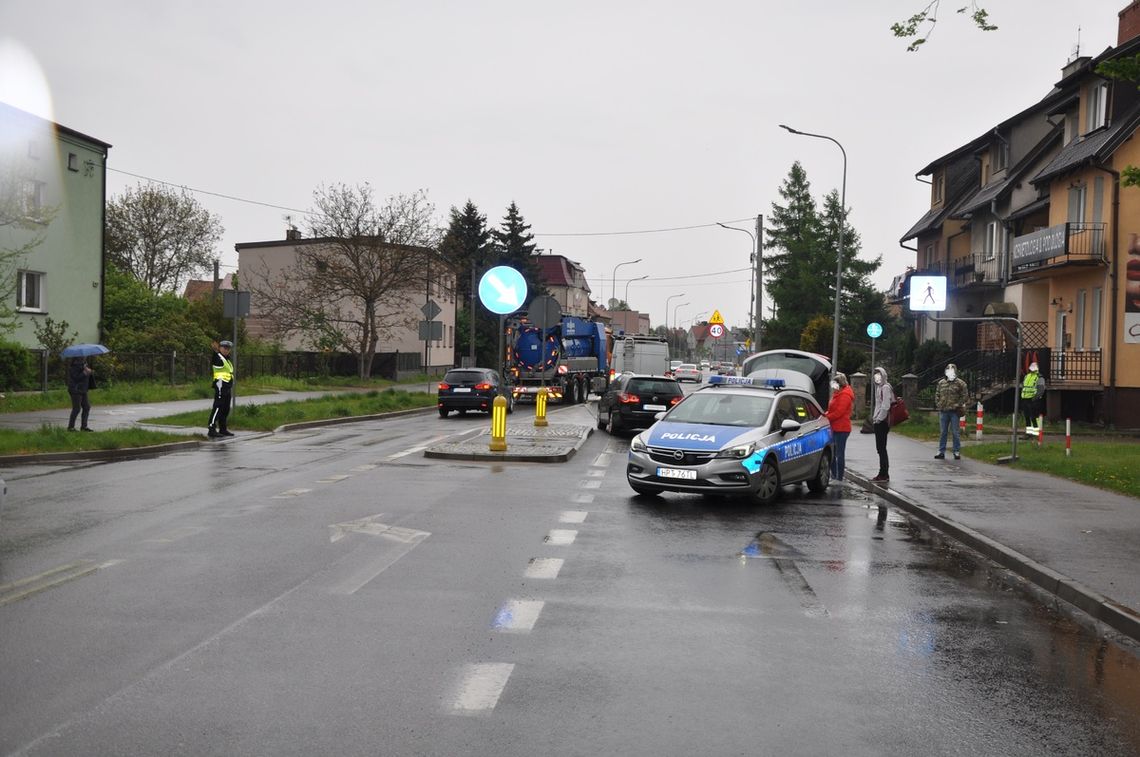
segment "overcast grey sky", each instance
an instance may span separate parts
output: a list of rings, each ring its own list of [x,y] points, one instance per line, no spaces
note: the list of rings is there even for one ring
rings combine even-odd
[[[915,181],[914,172],[1046,95],[1075,49],[1094,56],[1116,42],[1117,14],[1128,0],[984,0],[999,31],[981,34],[946,1],[938,27],[922,53],[908,53],[888,25],[922,8],[927,0],[652,2],[486,2],[431,0],[362,2],[105,0],[98,3],[52,0],[0,0],[0,99],[112,144],[107,182],[112,197],[139,180],[120,171],[286,208],[308,209],[318,184],[370,182],[380,197],[426,189],[444,224],[448,209],[471,199],[495,226],[512,200],[516,201],[542,247],[582,263],[597,301],[611,296],[614,264],[641,258],[617,271],[617,297],[629,287],[629,303],[662,323],[670,294],[669,320],[683,322],[718,308],[730,325],[745,325],[749,306],[749,238],[717,227],[659,233],[600,236],[595,233],[708,225],[766,216],[793,161],[802,161],[817,199],[841,184],[842,157],[830,142],[789,135],[778,124],[833,136],[848,151],[847,200],[867,258],[884,258],[875,283],[883,288],[914,259],[896,241],[929,206],[928,186]],[[197,199],[220,218],[226,230],[220,256],[226,272],[236,266],[235,243],[283,238],[288,211],[199,193]]]

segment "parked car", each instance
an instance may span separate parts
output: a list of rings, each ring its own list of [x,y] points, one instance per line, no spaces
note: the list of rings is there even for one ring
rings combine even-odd
[[[702,376],[701,372],[695,364],[689,363],[683,363],[674,370],[674,377],[678,382],[683,381],[690,381],[698,383],[702,382]]]
[[[762,384],[747,378],[718,376],[710,379],[710,385],[691,394],[647,430],[631,439],[626,480],[635,492],[645,495],[679,492],[719,495],[753,496],[763,504],[775,500],[784,485],[805,481],[812,492],[822,492],[830,482],[830,463],[833,453],[833,437],[827,417],[810,392],[786,388],[779,378]]]
[[[642,374],[622,374],[614,379],[598,401],[597,414],[597,427],[612,434],[624,429],[644,429],[656,422],[656,415],[670,409],[685,397],[676,379],[667,377]]]
[[[496,371],[486,368],[459,368],[448,371],[438,386],[437,404],[440,417],[446,418],[451,410],[457,410],[461,415],[470,410],[491,412],[495,397],[501,394],[507,399],[507,413],[513,412],[513,398]]]

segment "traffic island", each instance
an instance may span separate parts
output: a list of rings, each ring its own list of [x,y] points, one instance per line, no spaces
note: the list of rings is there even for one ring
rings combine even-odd
[[[477,461],[542,462],[567,462],[586,441],[594,429],[590,426],[553,423],[544,427],[537,427],[521,425],[506,428],[506,451],[491,451],[491,429],[485,429],[477,434],[453,441],[446,441],[428,447],[423,453],[426,458]]]

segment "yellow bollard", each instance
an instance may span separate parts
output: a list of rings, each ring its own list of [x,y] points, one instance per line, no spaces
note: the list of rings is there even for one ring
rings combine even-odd
[[[536,413],[534,423],[534,427],[544,427],[548,426],[546,415],[547,397],[547,391],[546,387],[541,387],[536,396]]]
[[[501,395],[494,398],[491,416],[491,436],[488,450],[495,452],[502,452],[507,450],[506,431],[507,400]]]

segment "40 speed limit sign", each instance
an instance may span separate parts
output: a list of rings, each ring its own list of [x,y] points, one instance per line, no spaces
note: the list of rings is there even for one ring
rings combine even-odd
[[[709,336],[716,339],[722,338],[725,333],[725,327],[721,324],[714,323],[709,326]]]

